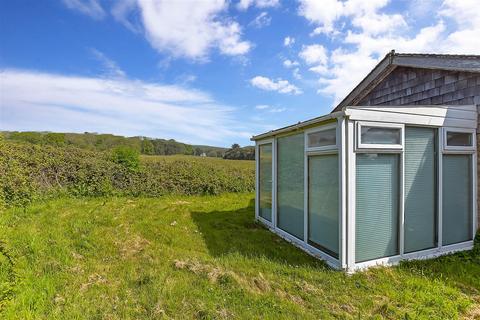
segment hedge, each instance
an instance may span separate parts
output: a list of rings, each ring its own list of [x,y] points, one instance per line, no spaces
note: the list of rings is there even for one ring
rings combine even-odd
[[[254,188],[254,163],[250,161],[231,161],[219,159],[188,156],[141,156],[138,171],[117,162],[111,152],[90,151],[69,146],[63,147],[43,146],[26,143],[4,141],[0,140],[0,207],[24,206],[38,199],[62,195],[71,196],[159,196],[167,194],[183,194],[187,195],[218,194],[228,192],[252,192]]]

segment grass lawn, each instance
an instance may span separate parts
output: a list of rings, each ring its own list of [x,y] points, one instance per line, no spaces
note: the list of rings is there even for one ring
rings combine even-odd
[[[220,196],[141,198],[60,199],[33,205],[26,209],[16,208],[0,213],[0,317],[8,319],[217,319],[229,318],[252,319],[276,319],[381,318],[396,319],[400,318],[447,319],[480,317],[480,253],[467,252],[428,261],[405,263],[398,267],[373,269],[350,276],[328,268],[321,262],[311,257],[254,223],[253,198],[251,194],[228,194]]]

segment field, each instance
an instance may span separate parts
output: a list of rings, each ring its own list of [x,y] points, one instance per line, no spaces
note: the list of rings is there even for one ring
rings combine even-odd
[[[251,193],[194,196],[170,195],[154,198],[128,197],[62,198],[39,201],[25,207],[13,207],[0,213],[0,317],[7,319],[296,319],[362,318],[389,319],[448,319],[480,317],[480,249],[478,244],[473,252],[461,253],[428,261],[405,263],[397,267],[375,269],[350,276],[327,268],[322,262],[310,257],[254,222],[253,197]]]

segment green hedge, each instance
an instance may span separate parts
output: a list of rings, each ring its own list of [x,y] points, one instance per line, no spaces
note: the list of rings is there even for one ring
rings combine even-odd
[[[254,163],[250,161],[231,161],[219,159],[188,156],[141,156],[139,170],[132,170],[117,160],[111,152],[89,151],[72,147],[41,146],[27,143],[9,142],[0,140],[0,207],[25,205],[37,199],[61,195],[76,196],[102,196],[117,195],[140,196],[158,196],[168,194],[218,194],[226,192],[250,192],[254,190]]]

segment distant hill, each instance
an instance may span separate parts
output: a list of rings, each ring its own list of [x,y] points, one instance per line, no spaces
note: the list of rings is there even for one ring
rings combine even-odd
[[[157,139],[140,136],[132,137],[127,137],[110,134],[102,134],[86,132],[84,133],[62,133],[27,131],[23,132],[13,131],[2,131],[1,134],[6,140],[27,142],[29,143],[43,145],[64,146],[69,145],[84,149],[95,151],[104,151],[112,149],[119,146],[126,146],[136,150],[142,154],[147,155],[174,155],[178,154],[200,156],[215,157],[234,160],[254,160],[254,146],[241,147],[237,144],[233,144],[231,148],[226,148],[204,145],[192,145],[180,142],[173,139]]]
[[[59,146],[71,145],[83,149],[98,151],[105,151],[120,146],[125,146],[130,147],[146,155],[172,155],[177,154],[216,157],[223,157],[228,148],[200,145],[192,145],[176,141],[172,139],[168,140],[164,139],[156,139],[138,136],[136,137],[127,137],[110,134],[101,134],[85,132],[86,133],[63,133],[41,132],[31,132],[3,131],[2,134],[6,140],[21,141],[35,144]]]

